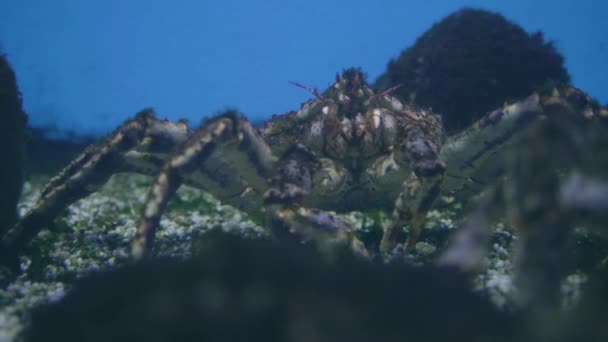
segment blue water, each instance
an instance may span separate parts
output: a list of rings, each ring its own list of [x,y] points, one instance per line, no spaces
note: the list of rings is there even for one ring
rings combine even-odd
[[[16,72],[31,124],[90,134],[104,134],[143,107],[155,107],[160,116],[172,119],[187,118],[195,125],[202,118],[228,106],[237,107],[254,121],[297,108],[310,95],[289,85],[287,81],[295,81],[322,89],[331,83],[336,72],[351,66],[362,66],[372,80],[383,72],[389,59],[395,57],[435,22],[462,6],[475,6],[499,12],[528,31],[542,30],[564,55],[574,84],[606,103],[608,99],[605,82],[608,78],[608,37],[608,21],[604,20],[608,3],[594,0],[560,0],[559,5],[549,0],[528,1],[480,0],[476,1],[438,0],[429,5],[427,1],[384,1],[380,4],[358,0],[328,2],[317,0],[283,2],[275,0],[261,2],[239,1],[180,1],[178,5],[156,0],[134,1],[29,0],[1,2],[0,42]]]

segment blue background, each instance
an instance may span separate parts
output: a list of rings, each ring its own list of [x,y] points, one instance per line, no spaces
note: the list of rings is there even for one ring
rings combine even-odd
[[[144,107],[155,107],[159,116],[173,119],[188,118],[194,126],[202,118],[227,107],[236,107],[254,121],[295,109],[312,95],[287,83],[291,80],[322,89],[331,83],[336,73],[349,66],[362,66],[372,81],[383,71],[389,59],[396,56],[434,23],[458,8],[472,6],[498,11],[528,31],[544,30],[546,38],[555,40],[557,48],[563,53],[574,84],[604,103],[608,102],[606,83],[608,79],[608,21],[604,19],[608,10],[608,2],[595,0],[499,0],[473,1],[439,0],[362,1],[294,0],[234,1],[177,0],[173,1],[145,0],[5,0],[0,3],[0,42],[16,72],[23,96],[25,108],[33,125],[57,124],[61,129],[74,130],[86,134],[107,132]]]

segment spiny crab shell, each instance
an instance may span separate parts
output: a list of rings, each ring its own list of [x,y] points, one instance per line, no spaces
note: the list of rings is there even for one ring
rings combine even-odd
[[[317,165],[311,169],[310,182],[302,205],[337,211],[384,209],[391,207],[401,190],[401,182],[410,176],[413,170],[428,175],[441,172],[445,166],[436,158],[444,138],[440,116],[427,109],[419,109],[403,104],[387,92],[381,93],[375,92],[365,84],[359,70],[351,69],[336,77],[336,82],[321,95],[312,90],[316,97],[303,104],[300,110],[272,117],[260,127],[260,134],[277,155],[283,155],[294,146],[303,146]]]

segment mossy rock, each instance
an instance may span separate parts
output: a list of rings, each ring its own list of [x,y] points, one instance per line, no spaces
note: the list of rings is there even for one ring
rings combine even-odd
[[[404,101],[430,107],[442,115],[447,131],[452,132],[467,126],[487,112],[501,106],[506,101],[524,97],[548,82],[560,84],[569,83],[570,77],[563,64],[564,60],[551,41],[545,41],[541,31],[529,35],[522,27],[511,22],[500,14],[479,9],[464,8],[452,14],[435,24],[418,39],[413,46],[403,51],[398,58],[390,61],[385,72],[375,81],[375,86],[383,90],[398,85],[402,85],[394,93]]]
[[[0,235],[4,234],[17,220],[17,203],[21,192],[23,181],[24,148],[25,140],[25,130],[27,117],[22,108],[22,100],[17,84],[15,75],[5,56],[0,52],[0,144],[2,148],[2,160],[0,170],[0,212]]]

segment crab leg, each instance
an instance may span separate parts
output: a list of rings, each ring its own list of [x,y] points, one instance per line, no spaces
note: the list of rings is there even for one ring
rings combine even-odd
[[[362,242],[356,237],[349,224],[332,213],[319,209],[294,206],[281,206],[273,209],[272,212],[270,226],[275,237],[284,242],[290,242],[299,244],[312,240],[322,252],[329,254],[337,251],[341,251],[343,247],[348,251],[364,258],[369,259],[370,255]],[[342,248],[334,248],[337,246]]]
[[[513,110],[506,115],[543,115],[544,120],[529,121],[526,126],[519,127],[513,147],[508,152],[504,162],[505,171],[508,176],[501,180],[495,188],[488,191],[440,259],[439,264],[454,266],[470,272],[475,272],[482,263],[490,233],[488,229],[490,222],[498,216],[498,212],[508,212],[507,217],[518,229],[515,269],[515,284],[518,289],[518,298],[520,305],[529,309],[538,317],[542,317],[558,308],[560,300],[560,280],[564,276],[565,250],[574,224],[585,214],[595,215],[599,218],[604,217],[608,201],[608,186],[605,182],[580,175],[578,169],[584,161],[595,163],[599,162],[596,155],[587,155],[587,138],[602,128],[601,110],[586,107],[585,102],[578,98],[575,90],[565,89],[566,97],[555,91],[552,96],[542,98],[537,95],[528,98],[524,111]]]
[[[114,173],[125,171],[124,154],[133,149],[156,144],[160,141],[169,141],[173,144],[182,139],[189,133],[185,126],[155,119],[152,110],[146,109],[124,123],[108,137],[95,144],[90,146],[56,176],[52,178],[42,191],[34,206],[2,238],[0,245],[3,258],[0,262],[10,264],[13,268],[17,268],[17,255],[34,236],[54,219],[59,212],[74,202],[89,195],[98,190]],[[167,129],[173,133],[167,135]]]
[[[558,185],[546,186],[547,190],[543,192],[536,188],[548,180],[558,168],[572,168],[590,151],[598,150],[585,145],[589,139],[597,139],[597,130],[608,115],[606,109],[589,107],[583,94],[573,88],[566,88],[561,93],[555,90],[551,96],[542,97],[536,93],[523,100],[493,111],[485,116],[470,129],[448,141],[441,151],[442,158],[448,162],[444,194],[458,193],[465,198],[483,188],[485,181],[497,179],[505,170],[507,175],[529,181],[517,187],[511,182],[499,181],[497,186],[487,191],[455,237],[447,250],[440,259],[440,264],[456,266],[473,273],[481,263],[490,233],[487,229],[491,222],[499,217],[499,212],[509,206],[511,213],[526,212],[519,208],[512,208],[517,201],[507,202],[503,197],[503,189],[519,189],[530,196],[536,189],[538,196],[549,193],[560,197],[557,204],[554,198],[546,199],[557,208],[559,202],[560,216],[566,211],[587,213],[599,216],[604,215],[608,201],[608,185],[598,180],[585,177],[575,170],[559,181],[559,191],[555,190]],[[541,125],[537,119],[543,117],[552,124],[551,129]],[[499,149],[514,149],[506,160]],[[539,171],[547,177],[534,181],[529,180]],[[585,157],[596,164],[597,155]],[[551,146],[550,150],[538,150],[543,146]],[[525,136],[528,140],[527,144],[520,142]],[[537,148],[536,152],[530,154],[530,148]],[[558,132],[559,139],[550,136]],[[563,160],[554,166],[555,160]]]
[[[514,142],[523,130],[539,119],[546,118],[553,120],[553,116],[560,113],[583,119],[588,121],[594,117],[608,117],[608,110],[599,108],[593,108],[583,100],[585,95],[574,87],[560,90],[555,89],[551,95],[541,95],[536,92],[525,99],[492,111],[478,121],[469,129],[448,139],[441,149],[440,157],[447,165],[445,181],[442,187],[442,194],[449,195],[457,195],[459,200],[467,200],[484,189],[488,184],[492,183],[505,172],[504,151],[513,147]],[[565,129],[564,133],[576,132],[572,129]],[[569,122],[577,125],[579,123]]]
[[[474,274],[482,269],[484,258],[487,254],[491,237],[491,233],[488,228],[493,221],[499,217],[499,209],[502,208],[502,186],[496,186],[496,188],[489,191],[482,195],[474,210],[466,219],[462,226],[458,230],[446,249],[437,261],[437,265],[457,268],[468,274]]]
[[[578,172],[574,172],[561,182],[560,193],[560,203],[568,209],[599,216],[603,215],[604,219],[608,216],[608,182],[593,178],[584,176]],[[597,220],[601,222],[602,220]]]
[[[142,212],[142,216],[137,228],[136,234],[131,246],[131,257],[136,260],[143,258],[150,252],[157,227],[168,202],[173,196],[181,184],[191,184],[193,171],[200,167],[219,146],[231,142],[238,142],[238,153],[243,153],[256,166],[256,170],[259,175],[268,175],[274,166],[274,160],[269,147],[259,138],[252,125],[246,120],[233,115],[225,115],[217,118],[203,126],[190,137],[176,154],[166,161],[155,180],[149,193]]]
[[[145,129],[145,124],[142,119],[146,114],[142,114],[124,124],[103,142],[88,148],[49,182],[42,192],[34,207],[2,238],[2,249],[5,251],[9,250],[15,253],[23,248],[30,240],[64,208],[75,201],[90,194],[107,181],[114,171],[113,164],[116,155],[122,151],[132,148],[141,138]]]
[[[440,155],[442,160],[446,162],[447,167],[445,181],[442,187],[442,194],[451,195],[458,195],[460,199],[466,200],[483,190],[487,183],[491,183],[503,173],[504,163],[503,156],[500,152],[513,141],[513,137],[522,127],[541,114],[542,110],[539,102],[540,98],[538,94],[533,94],[526,99],[493,111],[481,119],[469,129],[449,139],[442,147]]]
[[[406,155],[413,167],[413,174],[403,182],[401,191],[395,202],[392,219],[387,225],[380,246],[381,255],[387,256],[394,247],[399,230],[403,225],[408,224],[409,235],[406,248],[410,249],[414,247],[426,216],[439,194],[444,175],[445,165],[439,158],[437,145],[420,128],[413,126],[406,129]]]
[[[487,253],[491,233],[489,229],[491,223],[499,218],[502,210],[506,205],[502,193],[504,185],[501,183],[493,189],[487,191],[480,199],[476,207],[456,233],[446,250],[437,261],[439,265],[456,267],[467,273],[473,274],[480,270],[483,265],[483,260]],[[563,211],[572,213],[576,216],[591,215],[598,222],[604,222],[608,211],[608,183],[581,175],[577,172],[573,172],[560,182],[559,193],[559,202]]]
[[[505,181],[507,212],[512,214],[512,220],[516,223],[519,233],[515,266],[515,284],[519,291],[518,298],[522,306],[530,308],[539,318],[547,312],[556,310],[560,304],[560,281],[565,275],[566,250],[574,225],[581,217],[581,213],[586,210],[600,214],[605,204],[597,206],[606,196],[599,182],[594,184],[593,193],[585,192],[584,185],[590,186],[588,179],[575,184],[577,171],[583,162],[599,163],[598,154],[592,157],[588,155],[589,149],[587,137],[592,135],[602,127],[602,120],[583,98],[578,97],[577,92],[567,88],[561,95],[557,90],[552,96],[540,99],[546,120],[538,120],[524,130],[518,138],[518,146],[508,155],[507,166],[510,177]],[[580,208],[575,205],[575,196],[568,194],[568,188],[581,199],[589,200]],[[564,170],[569,170],[569,176],[563,179]],[[577,186],[577,190],[573,191],[572,186]]]
[[[180,151],[166,162],[154,182],[143,208],[142,217],[137,228],[136,234],[131,247],[131,255],[135,260],[140,259],[150,250],[152,241],[161,216],[169,200],[174,194],[182,183],[181,175],[196,166],[197,162],[209,155],[214,148],[216,144],[234,136],[233,132],[235,124],[230,118],[224,117],[204,126],[190,138]]]
[[[343,247],[357,255],[369,258],[369,254],[361,241],[356,237],[349,224],[330,212],[315,208],[309,208],[302,205],[302,201],[310,192],[312,185],[312,176],[316,161],[316,157],[313,152],[303,145],[297,144],[283,156],[282,165],[271,187],[264,195],[270,229],[275,237],[283,242],[300,244],[312,240],[324,252],[331,252],[336,245]]]

